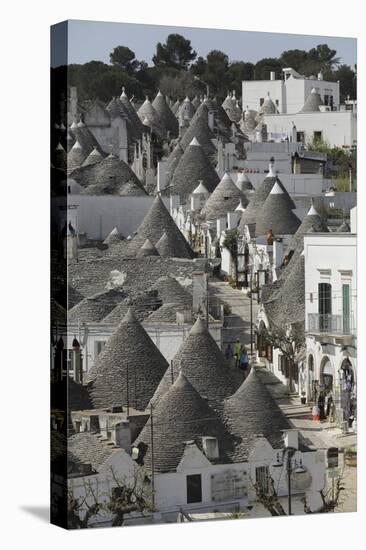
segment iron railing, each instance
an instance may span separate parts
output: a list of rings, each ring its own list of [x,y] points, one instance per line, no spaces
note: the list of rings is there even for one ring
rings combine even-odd
[[[349,335],[354,333],[354,329],[352,321],[351,316],[346,316],[330,314],[324,314],[308,313],[308,332],[323,333],[345,335]]]

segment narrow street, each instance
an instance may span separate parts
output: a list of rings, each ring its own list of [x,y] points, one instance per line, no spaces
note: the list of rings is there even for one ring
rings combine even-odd
[[[210,299],[216,297],[230,308],[230,314],[225,315],[226,325],[223,329],[223,348],[228,343],[232,343],[239,339],[245,346],[250,347],[250,299],[244,292],[232,288],[228,283],[218,280],[210,279],[209,285]],[[258,304],[254,295],[252,307],[253,307],[253,324],[257,320]]]

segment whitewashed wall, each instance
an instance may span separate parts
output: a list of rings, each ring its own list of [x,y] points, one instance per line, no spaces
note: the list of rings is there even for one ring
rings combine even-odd
[[[322,132],[322,138],[331,146],[335,146],[342,147],[343,145],[350,146],[354,145],[357,140],[357,119],[356,114],[349,111],[340,111],[338,112],[326,112],[304,113],[289,114],[269,115],[264,115],[264,120],[267,126],[268,133],[282,133],[291,135],[292,129],[292,122],[295,123],[298,132],[304,132],[305,143],[312,142],[315,131]]]

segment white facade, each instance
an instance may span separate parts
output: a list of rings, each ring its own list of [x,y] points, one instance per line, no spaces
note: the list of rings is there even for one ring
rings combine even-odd
[[[350,147],[357,144],[357,115],[351,111],[328,111],[322,112],[311,112],[291,114],[264,114],[264,121],[267,126],[268,138],[271,139],[271,136],[281,136],[284,138],[292,135],[292,123],[295,123],[297,131],[298,141],[302,141],[306,144],[316,139],[321,139],[326,142],[331,146],[344,147]]]
[[[86,373],[94,366],[96,358],[103,349],[106,343],[117,327],[116,324],[97,323],[79,326],[70,324],[66,335],[59,332],[58,337],[62,336],[65,343],[65,350],[72,350],[72,342],[75,336],[80,344],[83,360],[83,372]],[[187,323],[182,324],[160,323],[152,323],[144,322],[143,325],[147,333],[164,357],[169,362],[173,359],[181,345],[190,332],[192,325]],[[210,321],[209,327],[209,331],[211,335],[220,349],[222,348],[222,321]],[[73,376],[73,372],[70,372],[70,376]]]
[[[303,107],[306,100],[314,86],[322,98],[324,104],[328,105],[333,104],[334,107],[338,107],[340,102],[339,86],[339,82],[331,82],[300,77],[295,77],[291,75],[287,79],[270,80],[242,81],[242,104],[245,109],[247,105],[250,110],[259,111],[261,104],[269,92],[271,100],[275,103],[279,113],[290,114],[298,113]]]
[[[335,233],[321,234],[313,233],[304,236],[305,267],[305,293],[306,361],[306,392],[309,400],[316,398],[317,389],[323,387],[332,393],[336,407],[336,420],[340,425],[343,421],[344,395],[345,386],[344,371],[345,367],[350,376],[349,400],[355,399],[357,379],[357,276],[356,251],[357,239],[355,233]]]
[[[274,449],[264,437],[258,437],[257,441],[247,460],[241,463],[219,464],[212,464],[194,442],[189,442],[186,446],[183,456],[175,472],[160,474],[155,474],[155,489],[156,505],[159,511],[166,519],[180,511],[193,514],[198,518],[200,514],[206,514],[212,512],[237,511],[243,510],[256,503],[256,495],[254,486],[257,482],[257,468],[266,469],[268,474],[274,481],[277,493],[280,498],[286,496],[288,492],[285,460],[280,467],[274,466],[282,456],[282,449]],[[325,468],[324,451],[304,452],[297,451],[292,459],[294,466],[302,464],[304,472],[295,474],[294,468],[292,476],[292,491],[295,508],[300,514],[302,509],[301,498],[305,493],[310,506],[313,510],[321,505],[321,501],[319,491],[324,488],[325,480]],[[197,475],[201,476],[202,497],[200,502],[189,503],[187,497],[187,477],[191,475]]]

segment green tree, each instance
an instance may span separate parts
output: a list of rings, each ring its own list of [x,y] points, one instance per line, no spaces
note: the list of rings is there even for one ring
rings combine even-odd
[[[334,74],[335,79],[339,81],[340,85],[340,89],[341,101],[344,101],[349,95],[351,99],[356,99],[357,95],[356,77],[356,73],[346,64],[342,64],[337,69]]]
[[[314,62],[314,66],[317,66],[319,70],[321,70],[324,72],[330,72],[337,68],[341,60],[336,56],[337,51],[332,49],[326,44],[321,44],[309,50],[308,55],[309,60]]]
[[[162,67],[173,67],[179,69],[187,69],[191,62],[196,58],[197,54],[192,48],[190,40],[186,39],[181,35],[177,34],[170,34],[167,38],[165,45],[159,42],[156,47],[156,53],[153,57],[153,62],[155,66]]]
[[[110,54],[110,60],[111,64],[116,65],[120,67],[127,72],[132,72],[138,67],[139,63],[135,58],[135,54],[132,50],[127,47],[123,46],[116,46]]]
[[[270,72],[275,71],[277,78],[281,72],[283,66],[279,58],[264,58],[255,64],[254,70],[254,74],[253,76],[255,80],[268,80],[270,76]]]
[[[230,89],[236,91],[238,97],[241,95],[242,83],[243,80],[252,80],[254,72],[254,64],[247,62],[239,61],[235,61],[230,63],[230,65],[227,71],[227,77],[230,84]]]
[[[280,60],[283,68],[292,68],[298,72],[302,73],[306,63],[308,59],[308,53],[304,50],[295,49],[291,50],[284,51],[281,55]]]

